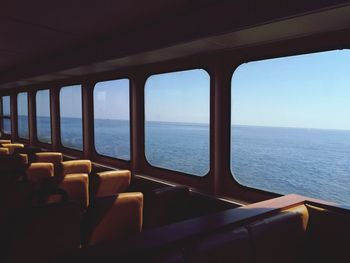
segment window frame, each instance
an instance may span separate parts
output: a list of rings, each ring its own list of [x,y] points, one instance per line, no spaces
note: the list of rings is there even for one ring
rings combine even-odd
[[[286,195],[275,192],[242,184],[237,181],[232,169],[231,170],[232,147],[231,140],[232,136],[231,129],[232,121],[231,123],[232,103],[231,99],[232,97],[232,87],[231,83],[233,76],[238,68],[242,65],[248,63],[281,58],[312,54],[324,52],[335,51],[339,51],[345,49],[350,50],[348,47],[341,48],[340,49],[338,45],[333,47],[319,48],[307,49],[303,49],[297,48],[290,50],[291,49],[286,49],[281,52],[274,52],[273,50],[263,49],[260,55],[254,53],[245,57],[241,57],[237,60],[228,60],[227,62],[230,66],[229,77],[229,94],[230,92],[229,107],[230,107],[228,120],[229,124],[228,127],[229,131],[228,158],[226,170],[228,171],[229,178],[224,180],[231,185],[229,186],[225,186],[223,191],[226,192],[231,188],[231,190],[237,189],[243,193],[247,191],[251,194],[250,198],[251,202],[256,202],[262,199],[279,197]],[[229,194],[229,196],[235,196],[234,192],[233,194]],[[245,49],[250,51],[250,48]],[[238,186],[239,188],[233,186]]]
[[[97,80],[92,83],[92,118],[93,126],[92,135],[93,144],[92,148],[94,157],[107,162],[109,163],[115,161],[126,163],[130,164],[132,159],[132,129],[131,131],[132,124],[131,126],[132,120],[132,104],[131,106],[132,100],[131,92],[132,88],[132,81],[130,76],[124,76],[126,77],[119,76],[115,78],[101,79]],[[95,131],[95,107],[94,109],[95,104],[94,95],[95,89],[97,84],[101,82],[106,82],[116,80],[124,80],[122,79],[127,79],[129,83],[128,87],[129,103],[129,145],[130,159],[128,160],[110,156],[99,153],[96,148]]]
[[[154,171],[158,171],[161,173],[165,173],[169,176],[172,181],[177,181],[177,177],[181,180],[185,178],[191,180],[208,180],[211,176],[214,159],[213,156],[214,149],[213,138],[213,132],[214,122],[213,114],[214,106],[213,108],[214,99],[213,101],[214,87],[213,83],[214,81],[214,75],[210,69],[207,65],[200,64],[196,64],[196,66],[190,67],[176,66],[178,67],[165,67],[161,70],[148,71],[144,76],[143,81],[143,117],[142,121],[143,125],[143,150],[143,156],[145,163],[147,167],[146,170]],[[172,73],[183,72],[192,70],[204,70],[208,74],[209,80],[209,125],[208,123],[209,131],[208,141],[209,151],[209,156],[208,169],[207,173],[201,176],[167,168],[153,165],[148,161],[146,154],[146,120],[145,116],[146,110],[145,96],[146,92],[146,82],[151,76]]]

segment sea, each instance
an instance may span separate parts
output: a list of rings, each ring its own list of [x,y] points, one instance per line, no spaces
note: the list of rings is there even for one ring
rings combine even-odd
[[[350,204],[350,131],[338,130],[247,126],[235,125],[231,127],[231,151],[230,162],[232,177],[241,184],[250,187],[283,194],[294,193],[316,198],[332,201],[346,205]],[[159,167],[182,172],[197,176],[206,176],[209,171],[209,126],[205,124],[173,123],[164,122],[145,122],[145,155],[148,162],[152,165]],[[100,154],[130,161],[130,131],[129,122],[124,120],[109,120],[97,119],[95,123],[95,149]],[[61,138],[64,146],[82,150],[82,120],[75,118],[61,118]],[[38,138],[44,142],[51,142],[49,117],[38,117]],[[24,128],[23,135],[26,131],[25,125],[19,125],[20,130]]]

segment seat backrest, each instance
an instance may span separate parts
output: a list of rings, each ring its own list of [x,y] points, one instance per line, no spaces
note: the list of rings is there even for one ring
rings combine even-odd
[[[171,187],[169,186],[156,189],[148,193],[145,199],[145,227],[149,228],[156,227],[180,221],[186,219],[186,205],[189,199],[189,188],[180,186]]]
[[[61,176],[62,173],[61,170],[62,169],[61,164],[63,160],[63,157],[62,153],[58,152],[39,152],[35,154],[34,162],[46,162],[54,164],[55,176]]]
[[[14,149],[14,154],[26,154],[28,157],[28,162],[30,163],[34,162],[35,158],[35,154],[42,151],[40,147],[32,146],[26,146],[23,148],[18,148]]]
[[[51,163],[33,163],[31,164],[30,164],[26,172],[28,182],[29,181],[35,183],[42,183],[46,180],[54,176],[54,165]]]
[[[91,177],[92,181],[91,182],[91,192],[95,198],[107,197],[108,196],[113,196],[126,191],[130,185],[131,177],[131,172],[128,170],[115,170],[113,171],[109,171],[101,172],[97,173]]]
[[[4,147],[0,147],[0,155],[9,155],[9,149]]]
[[[90,160],[73,160],[69,161],[63,161],[62,164],[62,175],[63,177],[67,175],[68,174],[83,173],[90,174],[92,169],[92,164]]]
[[[57,184],[57,187],[62,189],[66,191],[68,194],[70,200],[73,201],[78,202],[83,209],[86,209],[89,205],[89,179],[87,174],[81,173],[83,174],[70,174],[61,179]],[[53,202],[53,200],[49,198],[49,202]]]
[[[208,263],[225,262],[252,263],[253,259],[250,241],[250,237],[248,232],[246,228],[240,227],[232,230],[212,235],[195,242],[190,246],[186,248],[184,253],[186,262],[195,263],[199,263],[204,262]]]
[[[302,262],[305,258],[304,250],[306,233],[305,224],[305,217],[309,216],[305,206],[300,206],[300,208],[295,210],[284,211],[276,215],[259,220],[248,225],[247,227],[251,235],[253,247],[253,253],[255,256],[255,262],[260,263],[264,263],[285,262],[289,263]]]
[[[16,263],[25,262],[31,263],[44,262],[48,262],[49,258],[61,255],[80,248],[80,214],[79,207],[75,204],[69,202],[64,204],[58,204],[25,208],[18,211],[12,226],[12,237],[9,242],[9,248],[6,262]]]
[[[15,149],[20,148],[24,148],[24,144],[16,143],[5,143],[7,144],[2,144],[2,147],[8,148],[9,152],[9,154],[13,154],[15,150]]]
[[[10,144],[11,142],[11,140],[4,139],[0,139],[0,146],[4,144]]]
[[[58,152],[39,152],[35,154],[35,161],[38,162],[47,162],[52,163],[55,165],[60,165],[63,160],[63,158],[62,153]]]
[[[84,221],[84,231],[85,235],[84,242],[87,245],[94,245],[110,241],[120,241],[133,234],[141,232],[142,226],[143,202],[143,194],[139,192],[135,192],[131,193],[122,193],[112,197],[98,198],[88,212],[87,216]]]
[[[350,229],[350,214],[342,213],[336,211],[332,211],[326,208],[319,207],[312,205],[307,205],[310,216],[307,232],[307,241],[306,248],[308,253],[307,256],[307,262],[315,263],[318,262],[322,263],[325,262],[346,262],[349,257]]]

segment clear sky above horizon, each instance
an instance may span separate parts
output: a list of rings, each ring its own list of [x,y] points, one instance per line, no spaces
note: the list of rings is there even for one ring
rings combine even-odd
[[[350,130],[350,50],[339,50],[265,60],[243,64],[237,68],[232,77],[232,101],[231,124],[264,126],[333,129]]]
[[[239,66],[235,71],[232,78],[232,100],[231,123],[242,125],[331,129],[343,129],[350,130],[350,121],[348,117],[350,110],[350,50],[340,50],[279,58],[246,63]],[[147,121],[159,121],[197,123],[209,123],[209,115],[210,77],[206,71],[199,69],[153,75],[146,81],[145,90],[145,116]],[[94,110],[95,118],[106,119],[129,119],[129,81],[125,79],[97,83],[94,92],[95,105]],[[75,85],[74,89],[62,89],[63,94],[66,98],[61,104],[62,117],[81,117],[81,94]]]
[[[146,121],[176,122],[191,123],[209,123],[210,87],[210,78],[207,72],[201,69],[194,69],[192,70],[182,71],[153,75],[148,78],[145,85],[145,117]]]

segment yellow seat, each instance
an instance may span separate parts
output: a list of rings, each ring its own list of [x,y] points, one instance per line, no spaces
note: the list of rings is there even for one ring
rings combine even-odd
[[[1,139],[0,141],[0,145],[5,144],[11,144],[11,140]]]
[[[27,178],[30,182],[39,183],[40,183],[49,178],[54,176],[54,165],[51,163],[32,163],[28,168],[26,172]]]
[[[87,174],[91,173],[92,167],[91,161],[89,160],[73,160],[69,161],[66,161],[62,162],[62,176],[66,176],[68,174],[83,173]]]
[[[29,164],[29,161],[28,154],[18,154],[19,158],[20,157],[22,164],[26,164],[25,165]]]
[[[90,213],[91,217],[89,223],[89,229],[87,232],[87,236],[86,241],[87,245],[94,245],[105,242],[112,241],[119,241],[128,237],[129,235],[141,232],[142,228],[143,200],[143,194],[140,192],[135,192],[133,193],[122,193],[114,197],[96,199],[94,207],[97,210]]]
[[[9,154],[13,154],[15,149],[20,148],[24,148],[24,145],[19,143],[4,143],[6,144],[2,144],[2,146],[9,149]]]
[[[108,171],[97,173],[94,177],[93,191],[95,198],[110,196],[118,194],[126,191],[130,184],[131,178],[131,172],[128,170],[116,170],[114,171]]]
[[[34,157],[35,162],[46,162],[54,164],[55,176],[60,176],[61,174],[61,164],[63,160],[63,157],[62,153],[58,152],[41,152],[35,154],[35,159]]]
[[[88,175],[83,173],[79,174],[69,174],[69,176],[65,176],[58,184],[57,187],[58,187],[66,191],[68,195],[69,199],[69,200],[77,202],[81,205],[81,207],[85,209],[89,206],[89,182]],[[49,203],[54,201],[49,199]]]
[[[9,151],[8,148],[2,147],[0,147],[0,155],[9,155]]]
[[[63,158],[62,153],[58,152],[41,152],[35,154],[36,158],[36,162],[44,162],[53,163],[56,167],[56,165],[60,165],[63,160]]]

